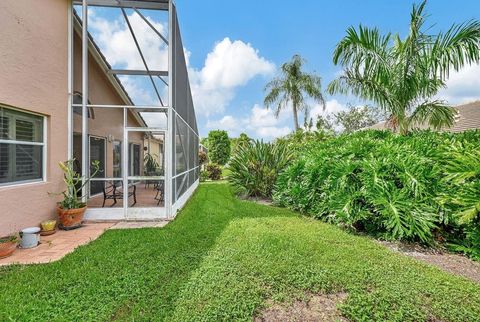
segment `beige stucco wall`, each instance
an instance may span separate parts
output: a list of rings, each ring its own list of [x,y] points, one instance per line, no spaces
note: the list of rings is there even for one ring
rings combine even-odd
[[[68,135],[67,120],[68,92],[67,84],[68,72],[68,29],[67,25],[68,9],[68,1],[62,0],[0,0],[0,104],[44,115],[47,120],[47,176],[45,182],[12,185],[0,187],[0,236],[31,226],[36,226],[43,220],[56,217],[55,208],[58,197],[50,197],[48,192],[58,192],[64,189],[63,175],[58,166],[58,162],[67,160],[67,139]],[[90,58],[90,101],[94,104],[124,104],[97,64]],[[110,133],[117,139],[123,140],[122,123],[122,111],[103,110],[95,109],[95,120],[89,120],[90,134],[107,137]],[[81,92],[81,56],[76,54],[74,89]],[[107,142],[107,175],[112,172],[113,149],[110,142]],[[74,116],[74,131],[80,132],[81,126],[79,118]],[[143,143],[141,133],[131,136],[131,142]],[[79,50],[77,38],[75,50]],[[130,114],[130,121],[135,122]]]
[[[42,114],[47,117],[47,138],[48,144],[47,175],[46,182],[4,187],[0,187],[0,236],[29,226],[38,225],[40,221],[55,215],[55,198],[49,197],[47,192],[58,191],[62,188],[62,175],[57,163],[67,158],[67,34],[67,1],[63,0],[1,0],[0,8],[0,104]]]

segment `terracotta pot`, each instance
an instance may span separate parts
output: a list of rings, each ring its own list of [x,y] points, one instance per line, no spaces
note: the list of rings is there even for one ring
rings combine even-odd
[[[16,240],[14,241],[4,242],[0,242],[0,259],[5,258],[11,256],[16,249],[17,247],[18,241]],[[0,240],[2,239],[4,238],[0,238]]]
[[[76,228],[81,226],[84,215],[86,209],[86,205],[85,207],[74,209],[64,209],[60,207],[57,207],[57,211],[62,228],[67,229]]]

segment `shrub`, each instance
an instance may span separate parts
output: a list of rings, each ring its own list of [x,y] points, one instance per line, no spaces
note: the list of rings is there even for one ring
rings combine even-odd
[[[273,187],[277,179],[278,174],[285,169],[289,162],[291,161],[292,155],[286,144],[282,142],[276,143],[265,143],[262,141],[255,141],[238,147],[237,153],[231,159],[229,165],[230,174],[228,178],[229,181],[239,194],[254,197],[271,198]]]
[[[215,163],[208,163],[206,167],[206,171],[210,180],[220,180],[221,178],[222,170],[221,166]]]
[[[387,239],[419,240],[425,242],[433,242],[434,232],[443,234],[459,227],[459,214],[468,209],[475,209],[475,204],[470,200],[476,193],[466,191],[468,185],[450,179],[448,164],[458,164],[460,156],[465,154],[467,147],[471,145],[478,147],[480,132],[471,132],[463,134],[438,133],[426,131],[413,133],[408,136],[400,136],[384,131],[363,131],[307,144],[296,160],[278,178],[274,194],[274,201],[279,204],[337,224],[368,232],[376,236]],[[457,196],[464,194],[470,196],[464,198],[464,205],[459,204]],[[451,149],[456,146],[458,151]]]
[[[199,151],[198,159],[199,165],[200,166],[201,166],[205,163],[207,162],[208,158],[207,153],[203,151]]]
[[[209,180],[209,175],[207,171],[205,170],[204,170],[200,172],[200,180],[201,182],[205,182],[208,178]]]
[[[228,135],[226,131],[218,130],[210,131],[208,137],[208,147],[209,151],[208,152],[210,161],[221,165],[225,165],[229,160],[231,151],[230,142]]]

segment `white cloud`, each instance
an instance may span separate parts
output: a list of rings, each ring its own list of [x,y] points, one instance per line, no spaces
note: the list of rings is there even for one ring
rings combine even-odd
[[[99,16],[94,9],[89,14],[89,25],[90,31],[110,65],[115,69],[146,70],[136,45],[125,20],[121,15],[114,19]],[[164,71],[168,70],[168,47],[143,19],[135,12],[131,14],[127,15],[149,69],[154,70]],[[147,77],[121,76],[120,79],[130,97],[138,105],[160,105],[151,82]],[[146,18],[161,34],[166,35],[168,29],[167,23],[156,21],[146,15]],[[168,89],[159,80],[156,85],[164,104],[168,104]]]
[[[276,127],[272,126],[273,127],[262,127],[257,129],[256,132],[257,136],[261,138],[273,139],[279,137],[284,136],[292,132],[292,130],[287,126],[280,127]]]
[[[237,125],[239,125],[237,121],[234,117],[230,115],[225,115],[222,119],[215,121],[208,121],[206,125],[207,128],[214,129],[218,129],[237,132],[235,131],[239,130]]]
[[[284,123],[290,118],[287,110],[281,112],[278,118],[275,117],[273,110],[263,108],[259,105],[255,104],[250,111],[250,114],[245,118],[236,118],[230,115],[225,116],[218,121],[207,121],[207,128],[212,129],[220,129],[228,131],[230,136],[237,136],[242,132],[246,132],[247,134],[256,138],[261,138],[269,140],[291,133],[291,128]]]
[[[184,47],[184,51],[190,79],[192,93],[196,109],[199,114],[210,115],[223,112],[225,108],[235,96],[236,89],[247,84],[250,80],[257,76],[271,75],[275,69],[275,64],[260,56],[258,50],[251,45],[240,40],[231,41],[228,37],[222,40],[215,44],[212,50],[207,56],[202,69],[196,69],[190,66],[191,52]],[[96,41],[110,64],[115,68],[145,70],[144,66],[127,24],[121,15],[114,20],[99,16],[94,10],[90,12],[89,26]],[[149,68],[153,70],[168,70],[168,47],[151,29],[137,13],[133,12],[128,17]],[[154,97],[154,91],[151,85],[136,77],[121,78],[128,81],[126,88],[135,103],[144,102],[149,102],[148,95]],[[166,35],[168,28],[167,23],[155,21],[147,15],[147,18],[161,34]],[[162,98],[166,101],[166,92],[161,91]]]
[[[201,82],[205,89],[232,88],[246,84],[252,78],[257,75],[267,75],[273,72],[275,67],[273,63],[258,55],[258,50],[254,49],[250,44],[237,40],[232,42],[229,38],[225,38],[216,44],[212,52],[209,53],[205,61],[205,65],[200,72]]]
[[[104,18],[99,16],[93,11],[94,14],[89,14],[89,27],[108,62],[113,66],[118,68],[146,70],[124,17],[122,16],[113,20]],[[132,14],[127,15],[138,42],[150,70],[168,70],[168,47],[137,13],[133,12]],[[161,34],[166,35],[168,28],[166,23],[157,22],[147,16],[146,17],[149,21]]]
[[[447,88],[439,92],[438,97],[439,98],[447,100],[450,104],[461,104],[480,99],[480,65],[473,65],[462,68],[460,71],[451,73],[447,83],[446,81]]]
[[[204,67],[199,70],[193,68],[189,68],[189,73],[196,110],[203,115],[209,115],[223,112],[225,108],[235,96],[235,90],[239,87],[246,85],[253,78],[260,75],[264,76],[272,74],[275,69],[275,65],[259,55],[258,50],[254,49],[251,44],[238,40],[232,42],[229,38],[225,38],[216,44],[205,60]]]
[[[344,105],[339,102],[335,99],[332,99],[325,102],[325,110],[320,104],[316,104],[311,110],[310,113],[310,117],[312,117],[314,121],[319,115],[324,116],[331,115],[339,112],[348,110],[347,106]]]

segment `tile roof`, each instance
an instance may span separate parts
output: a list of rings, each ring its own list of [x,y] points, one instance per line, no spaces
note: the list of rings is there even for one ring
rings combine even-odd
[[[461,132],[472,129],[480,129],[480,100],[476,101],[454,107],[457,111],[457,115],[455,117],[455,122],[453,126],[449,128],[442,129],[442,131],[457,132]],[[383,121],[366,128],[367,129],[371,129],[386,130],[385,121]],[[420,125],[416,128],[423,129],[429,128],[428,125]]]

